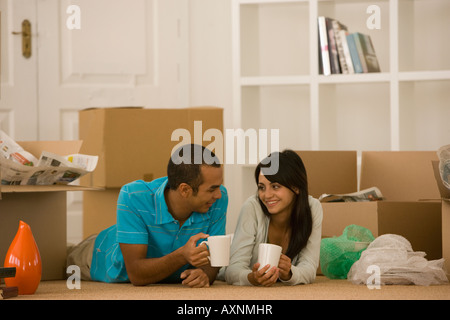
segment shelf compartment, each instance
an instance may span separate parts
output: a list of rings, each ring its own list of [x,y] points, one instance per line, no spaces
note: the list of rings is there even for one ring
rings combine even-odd
[[[412,81],[400,82],[399,86],[400,98],[399,106],[400,118],[399,133],[401,150],[426,150],[433,151],[444,145],[449,144],[450,140],[450,128],[449,124],[450,114],[450,80],[446,80],[436,81]]]
[[[255,86],[243,87],[241,95],[242,102],[242,127],[244,130],[251,129],[266,129],[270,138],[270,130],[275,129],[279,129],[279,149],[282,150],[286,148],[295,149],[311,149],[311,136],[310,89],[308,85],[287,85],[285,86]]]
[[[425,71],[446,70],[450,70],[450,59],[448,59],[448,53],[450,50],[450,43],[448,40],[448,32],[450,29],[450,21],[449,17],[450,9],[450,1],[446,0],[399,0],[399,18],[398,23],[399,39],[399,71]]]
[[[290,2],[251,3],[240,5],[240,43],[241,71],[240,75],[244,77],[294,75],[308,75],[310,70],[309,65],[310,58],[309,53],[309,2],[301,1],[292,1]]]
[[[390,58],[390,2],[387,0],[375,0],[371,1],[361,0],[354,0],[350,1],[318,1],[318,16],[324,16],[337,20],[347,27],[349,33],[359,32],[370,36],[372,41],[377,58],[380,66],[381,72],[389,73],[391,69]],[[380,9],[380,29],[368,29],[367,22],[372,13],[367,13],[367,8],[371,5],[377,5]]]
[[[319,125],[319,143],[320,150],[390,150],[391,146],[390,101],[390,83],[377,82],[379,83],[364,83],[356,84],[352,83],[340,84],[321,84],[319,87],[320,94],[319,109],[320,118]]]

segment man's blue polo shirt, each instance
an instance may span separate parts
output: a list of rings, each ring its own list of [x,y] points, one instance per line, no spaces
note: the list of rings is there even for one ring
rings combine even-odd
[[[92,263],[90,272],[92,280],[107,282],[125,282],[129,281],[119,243],[136,244],[148,244],[147,258],[159,258],[172,252],[186,244],[190,237],[201,232],[211,235],[225,235],[226,215],[228,196],[225,186],[220,186],[222,197],[215,202],[206,213],[193,212],[186,222],[180,228],[178,223],[169,212],[164,196],[164,191],[167,186],[167,177],[148,182],[138,180],[123,186],[120,192],[117,204],[117,223],[107,229],[100,232],[95,241]],[[162,282],[181,282],[180,273],[191,267],[188,263]]]

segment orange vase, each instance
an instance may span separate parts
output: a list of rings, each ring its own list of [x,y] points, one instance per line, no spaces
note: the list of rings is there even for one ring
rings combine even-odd
[[[6,286],[18,286],[18,295],[23,295],[34,294],[40,282],[42,273],[42,267],[40,253],[32,233],[30,226],[24,222],[20,220],[19,228],[7,252],[4,264],[5,267],[16,267],[16,275],[12,278],[4,278]]]

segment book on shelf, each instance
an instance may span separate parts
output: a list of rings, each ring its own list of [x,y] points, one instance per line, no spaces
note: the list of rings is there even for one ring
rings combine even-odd
[[[355,74],[356,73],[363,73],[363,69],[358,52],[355,41],[354,34],[351,34],[347,35],[347,41],[351,58],[353,65]]]
[[[322,16],[318,16],[319,52],[319,74],[327,75],[334,74],[350,74],[357,73],[380,72],[380,68],[373,44],[370,36],[359,32],[349,33],[347,26],[343,24],[338,20]]]
[[[336,43],[335,31],[333,27],[333,20],[329,18],[325,18],[327,34],[329,56],[330,60],[331,73],[333,74],[337,74],[341,73],[337,48]]]
[[[380,72],[380,68],[378,62],[378,60],[370,36],[366,34],[359,33],[357,32],[356,34],[359,39],[360,47],[361,47],[360,58],[363,63],[363,67],[365,72]]]
[[[321,16],[319,17],[318,18],[318,23],[319,45],[319,50],[320,68],[319,72],[324,75],[330,75],[331,73],[330,59],[329,54],[328,45],[328,41],[325,17]]]
[[[355,73],[353,64],[348,44],[347,39],[348,31],[347,27],[338,21],[333,19],[333,27],[335,31],[335,35],[338,53],[339,62],[342,74],[351,74]]]
[[[322,59],[321,47],[320,38],[319,36],[318,38],[318,49],[319,47],[318,54],[318,58],[319,64],[318,62],[319,68],[319,74],[324,74]]]
[[[355,72],[351,56],[349,49],[347,38],[348,33],[347,30],[342,30],[342,28],[339,32],[339,34],[342,50],[342,56],[340,55],[341,66],[343,69],[346,68],[348,74],[354,74]]]

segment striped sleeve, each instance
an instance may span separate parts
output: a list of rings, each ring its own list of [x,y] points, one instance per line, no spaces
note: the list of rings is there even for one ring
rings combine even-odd
[[[134,195],[129,189],[127,185],[124,185],[120,191],[117,203],[117,243],[140,244],[148,244],[148,234],[145,222],[144,221],[138,208],[135,207],[131,199]]]

